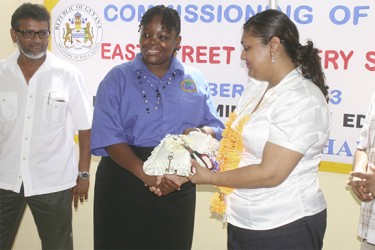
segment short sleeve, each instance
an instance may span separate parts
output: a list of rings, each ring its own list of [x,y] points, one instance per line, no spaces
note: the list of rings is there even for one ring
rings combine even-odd
[[[330,116],[327,104],[320,102],[312,97],[307,98],[290,98],[286,104],[275,110],[271,123],[269,139],[268,141],[289,149],[305,154],[308,149],[314,144],[319,141],[321,137],[329,131],[330,121]]]
[[[205,96],[206,101],[203,107],[204,115],[203,119],[200,125],[203,126],[207,126],[211,128],[215,133],[216,139],[221,140],[222,136],[224,125],[219,118],[210,90],[208,83],[204,79],[202,73],[198,69],[191,67],[187,65],[184,65],[186,74],[190,74],[194,80],[197,84],[200,92]]]
[[[374,93],[371,100],[370,104],[368,108],[365,120],[359,137],[359,142],[357,148],[360,149],[365,149],[369,147],[370,146],[374,147],[375,145],[375,97],[375,93]],[[368,144],[371,143],[371,145]]]
[[[71,82],[77,83],[73,90],[71,102],[71,109],[72,117],[76,130],[85,130],[91,128],[92,120],[92,108],[90,104],[87,90],[84,81],[83,77],[81,73],[77,71],[72,78],[75,79]]]
[[[107,146],[119,143],[123,143],[127,141],[121,121],[120,113],[119,88],[118,84],[121,80],[125,81],[125,79],[121,79],[121,73],[118,67],[114,67],[105,77],[100,84],[97,91],[95,102],[91,138],[91,152],[93,155],[104,156],[108,155],[104,148]]]

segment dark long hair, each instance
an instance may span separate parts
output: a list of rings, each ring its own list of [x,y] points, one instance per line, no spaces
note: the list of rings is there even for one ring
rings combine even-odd
[[[244,32],[247,32],[253,36],[261,38],[264,45],[265,45],[274,37],[278,37],[287,54],[291,59],[291,60],[304,77],[310,79],[322,92],[328,103],[328,87],[325,82],[325,76],[322,69],[321,62],[321,58],[319,55],[319,51],[316,47],[315,49],[312,41],[308,40],[306,45],[301,45],[299,41],[299,33],[296,26],[285,14],[280,11],[272,9],[268,9],[253,16],[243,25]]]

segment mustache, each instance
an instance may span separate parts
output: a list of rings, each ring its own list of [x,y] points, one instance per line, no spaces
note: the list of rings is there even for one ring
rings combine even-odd
[[[22,54],[26,56],[27,58],[35,60],[38,59],[42,58],[46,53],[47,50],[47,46],[41,51],[37,53],[35,53],[29,50],[19,42],[18,38],[16,41],[18,48]]]

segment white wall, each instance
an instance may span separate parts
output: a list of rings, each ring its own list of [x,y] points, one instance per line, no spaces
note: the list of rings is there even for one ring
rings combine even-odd
[[[328,205],[328,225],[324,242],[324,250],[346,250],[359,249],[359,242],[356,237],[356,233],[359,214],[359,203],[346,188],[347,175],[341,174],[321,172],[319,175],[322,189],[325,195]],[[210,218],[208,207],[213,188],[208,186],[199,186],[198,192],[195,233],[194,236],[193,249],[226,249],[226,228],[221,222]],[[75,249],[93,249],[92,220],[93,214],[92,210],[94,178],[92,178],[89,200],[79,207],[78,211],[74,212],[73,224]],[[9,32],[10,26],[10,17],[14,10],[22,3],[28,1],[14,0],[0,0],[0,32],[0,42],[1,46],[0,55],[0,59],[7,57],[16,47],[12,44]],[[18,233],[15,244],[13,249],[17,250],[24,249],[40,249],[40,243],[34,222],[29,210],[27,210]],[[94,157],[92,163],[92,169],[93,177],[98,163],[98,158]],[[43,0],[33,0],[34,3],[43,3]]]

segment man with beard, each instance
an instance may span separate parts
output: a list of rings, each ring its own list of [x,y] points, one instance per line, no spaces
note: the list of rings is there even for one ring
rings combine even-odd
[[[72,199],[78,208],[78,202],[88,198],[90,157],[89,146],[90,138],[92,113],[82,75],[77,68],[59,59],[47,51],[50,33],[50,15],[43,5],[24,3],[12,15],[10,32],[13,42],[17,44],[19,50],[6,59],[0,62],[0,212],[0,249],[11,249],[26,205],[28,205],[32,213],[41,239],[42,249],[73,249],[72,230]],[[75,153],[74,134],[78,130],[79,156],[78,165]]]

